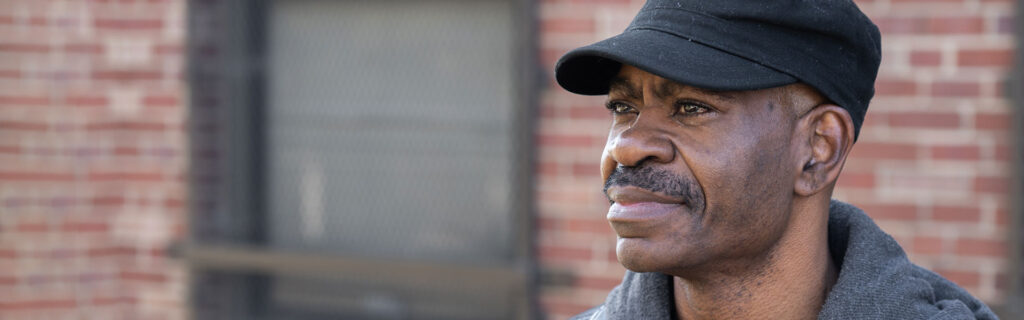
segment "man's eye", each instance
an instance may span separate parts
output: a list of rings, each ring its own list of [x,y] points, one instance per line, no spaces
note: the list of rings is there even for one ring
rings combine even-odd
[[[632,113],[634,109],[627,104],[619,102],[610,102],[605,106],[614,114],[623,114]]]
[[[682,103],[679,109],[680,113],[684,115],[693,115],[705,113],[711,110],[707,107],[691,103]]]

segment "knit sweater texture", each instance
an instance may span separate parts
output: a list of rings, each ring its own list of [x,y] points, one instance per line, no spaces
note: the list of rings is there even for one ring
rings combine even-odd
[[[818,315],[818,319],[931,319],[936,320],[959,319],[999,319],[986,305],[955,284],[930,271],[911,263],[902,249],[892,237],[885,233],[861,210],[851,205],[834,200],[830,204],[828,239],[831,254],[839,268],[839,275]],[[640,273],[627,271],[621,284],[612,290],[604,303],[577,316],[572,319],[675,319],[671,276],[659,273]]]

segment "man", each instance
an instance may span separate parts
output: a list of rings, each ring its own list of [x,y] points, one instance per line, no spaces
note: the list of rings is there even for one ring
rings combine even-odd
[[[579,94],[608,95],[607,106],[614,118],[600,167],[611,206],[606,217],[618,236],[617,257],[629,271],[603,304],[577,316],[586,319],[996,319],[989,308],[956,285],[908,261],[900,246],[857,208],[831,199],[832,190],[860,129],[871,97],[880,59],[880,36],[876,26],[850,1],[836,0],[745,1],[649,0],[623,34],[568,52],[556,65],[556,80],[565,89]]]

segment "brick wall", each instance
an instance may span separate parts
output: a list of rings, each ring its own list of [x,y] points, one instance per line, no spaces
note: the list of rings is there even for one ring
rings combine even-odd
[[[949,278],[988,303],[1000,304],[1007,289],[1006,240],[1010,216],[1008,188],[1011,169],[1010,108],[1003,89],[1014,52],[1013,1],[945,0],[878,0],[857,2],[879,27],[883,35],[883,61],[876,86],[877,90],[859,140],[841,175],[835,197],[862,207],[907,250],[912,260]],[[537,179],[540,263],[546,280],[541,292],[542,307],[556,320],[597,305],[620,280],[624,269],[615,261],[614,236],[604,218],[608,205],[601,192],[598,162],[610,122],[601,97],[578,97],[558,88],[551,76],[554,63],[566,51],[621,32],[644,2],[623,0],[546,0],[539,4],[541,57],[550,81],[542,95],[537,140],[539,145]]]
[[[183,16],[184,2],[179,0],[119,1],[0,0],[0,227],[0,319],[180,319],[185,317],[184,299],[186,276],[183,266],[166,258],[167,245],[184,234],[185,113],[182,77]]]
[[[0,11],[0,318],[182,319],[188,311],[184,303],[186,275],[182,266],[166,257],[164,248],[184,234],[185,173],[184,86],[182,80],[183,0],[1,0]],[[1009,217],[1007,189],[1010,166],[1009,108],[1002,87],[1013,52],[1012,1],[950,0],[943,1],[877,0],[860,2],[863,10],[882,27],[884,52],[877,93],[860,139],[841,179],[836,196],[865,208],[904,245],[915,262],[937,270],[988,302],[1000,303],[1005,291],[1005,239]],[[599,189],[598,162],[609,121],[600,97],[581,97],[564,92],[551,82],[543,93],[537,136],[539,147],[537,181],[539,254],[545,281],[540,298],[547,313],[560,319],[601,302],[625,271],[614,258],[614,236],[603,217],[608,207]],[[541,56],[549,75],[555,60],[565,51],[621,32],[643,1],[607,0],[545,0],[539,2]]]

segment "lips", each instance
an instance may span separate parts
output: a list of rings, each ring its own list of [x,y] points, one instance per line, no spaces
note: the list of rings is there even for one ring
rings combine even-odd
[[[672,197],[631,186],[621,187],[615,186],[608,189],[608,197],[614,202],[608,212],[607,218],[618,235],[623,238],[640,237],[646,234],[649,229],[657,226],[682,210],[685,203],[683,199]]]

